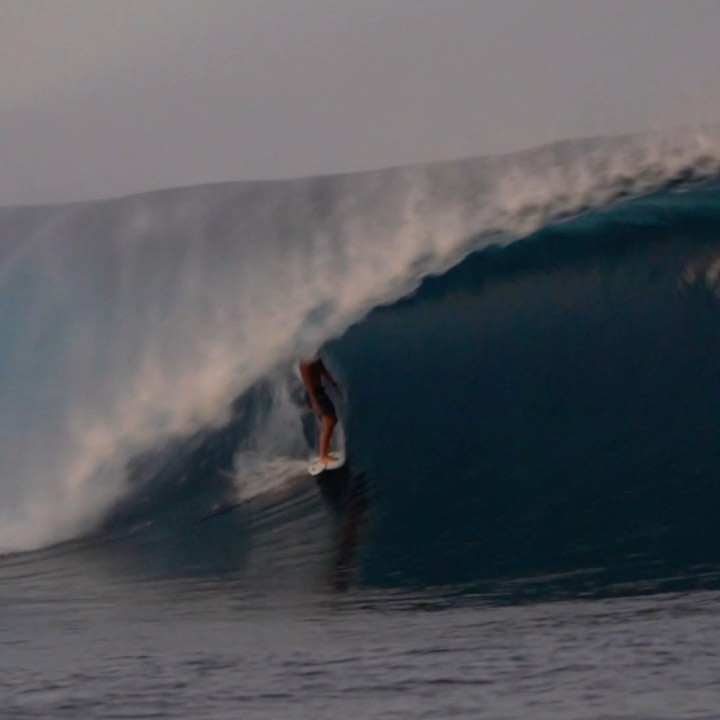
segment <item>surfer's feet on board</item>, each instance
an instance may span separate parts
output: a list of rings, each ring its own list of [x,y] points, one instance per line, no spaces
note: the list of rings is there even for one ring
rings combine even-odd
[[[319,458],[319,461],[325,465],[327,465],[333,462],[337,461],[337,457],[334,456],[330,454],[326,455]]]

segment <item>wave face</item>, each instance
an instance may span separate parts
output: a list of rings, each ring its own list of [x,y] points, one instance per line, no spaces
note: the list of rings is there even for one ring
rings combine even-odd
[[[511,246],[477,253],[440,277],[426,280],[414,297],[375,311],[329,347],[349,386],[349,431],[351,455],[374,479],[376,514],[368,529],[363,574],[369,584],[470,585],[484,579],[611,569],[615,583],[622,568],[628,579],[688,572],[693,567],[717,564],[720,552],[717,518],[720,511],[720,218],[720,183],[680,194],[663,193],[548,227]]]
[[[0,412],[0,546],[5,552],[35,548],[111,524],[157,523],[178,496],[177,515],[212,508],[229,493],[217,472],[234,468],[246,497],[256,497],[301,472],[308,453],[292,360],[326,343],[328,358],[348,389],[345,421],[352,465],[365,470],[372,489],[372,513],[363,544],[362,575],[365,582],[462,583],[497,574],[573,566],[585,552],[625,555],[666,545],[678,554],[691,541],[693,562],[716,549],[708,521],[715,511],[716,301],[717,188],[696,184],[720,171],[720,141],[716,132],[569,142],[509,156],[287,182],[229,184],[160,192],[103,202],[0,210],[2,316],[0,370],[5,396]]]

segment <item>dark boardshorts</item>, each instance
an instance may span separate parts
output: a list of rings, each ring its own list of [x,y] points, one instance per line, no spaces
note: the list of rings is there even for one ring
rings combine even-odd
[[[320,413],[315,413],[320,417],[328,416],[337,419],[337,416],[335,408],[330,398],[323,388],[317,388],[315,392],[316,399],[320,409]],[[310,397],[308,393],[306,393],[306,400],[309,407],[313,409],[310,401]]]

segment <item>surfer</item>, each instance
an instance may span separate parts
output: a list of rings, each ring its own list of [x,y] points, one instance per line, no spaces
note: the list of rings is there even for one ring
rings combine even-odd
[[[321,427],[319,446],[319,461],[326,464],[335,459],[329,452],[330,441],[337,422],[337,414],[334,406],[323,385],[323,380],[327,380],[337,393],[342,394],[340,387],[323,362],[319,354],[308,360],[300,360],[299,365],[300,373],[306,388],[306,399],[308,404],[320,421]]]

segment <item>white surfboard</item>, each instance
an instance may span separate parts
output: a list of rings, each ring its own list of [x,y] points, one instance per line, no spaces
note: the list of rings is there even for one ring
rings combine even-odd
[[[321,462],[318,457],[311,462],[308,468],[310,475],[317,476],[324,472],[338,469],[344,465],[346,460],[344,451],[334,451],[330,454],[334,459],[330,463]]]

